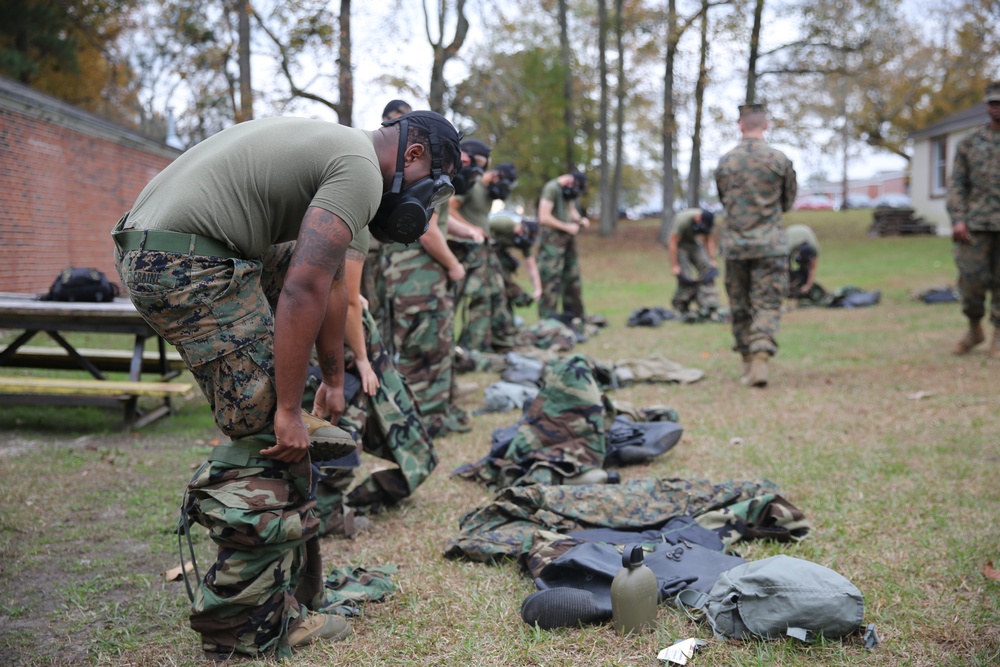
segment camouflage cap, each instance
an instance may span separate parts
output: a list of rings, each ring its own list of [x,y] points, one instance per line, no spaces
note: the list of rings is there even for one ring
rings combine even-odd
[[[749,104],[738,105],[739,117],[741,118],[747,115],[757,113],[766,113],[766,106],[762,103],[749,103]]]
[[[987,103],[992,102],[1000,102],[1000,81],[995,81],[988,84],[985,89],[985,100]]]

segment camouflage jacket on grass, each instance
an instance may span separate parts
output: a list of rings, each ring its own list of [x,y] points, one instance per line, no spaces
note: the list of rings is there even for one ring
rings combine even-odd
[[[482,562],[515,559],[523,565],[536,540],[547,531],[562,534],[587,528],[642,529],[660,525],[673,517],[687,515],[719,533],[726,545],[745,539],[764,537],[775,539],[802,539],[810,528],[802,512],[780,497],[778,487],[770,480],[711,482],[707,480],[641,478],[617,485],[552,486],[542,485],[505,488],[492,503],[469,512],[460,519],[460,534],[447,544],[445,556]],[[547,535],[544,539],[559,539],[558,535]]]
[[[499,487],[530,483],[559,484],[565,478],[579,475],[603,465],[607,445],[605,433],[614,417],[613,409],[606,401],[595,378],[592,364],[582,355],[572,355],[566,359],[546,366],[543,378],[544,384],[518,424],[516,435],[504,451],[495,451],[477,463],[460,468],[455,474]]]

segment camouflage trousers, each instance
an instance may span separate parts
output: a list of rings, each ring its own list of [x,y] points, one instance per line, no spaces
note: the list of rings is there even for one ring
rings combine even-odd
[[[392,326],[392,351],[397,368],[415,397],[428,432],[435,438],[457,428],[466,415],[454,404],[453,354],[454,344],[454,304],[446,271],[421,246],[402,250],[386,251],[383,261],[383,274],[385,278],[389,321]]]
[[[127,251],[118,259],[117,268],[127,295],[150,326],[166,341],[176,346],[209,403],[217,425],[228,436],[234,439],[260,433],[272,433],[276,398],[273,350],[274,311],[295,242],[272,246],[260,260],[228,259],[154,251]]]
[[[318,546],[319,520],[315,517],[309,457],[293,465],[257,455],[260,448],[273,445],[273,438],[252,447],[252,438],[216,447],[211,459],[196,472],[189,485],[184,511],[191,520],[205,526],[218,549],[217,558],[196,589],[190,619],[192,629],[201,634],[203,650],[215,653],[266,654],[275,653],[279,658],[291,656],[287,637],[301,622],[305,606],[318,609],[323,603],[323,568]]]
[[[538,302],[539,320],[552,317],[561,312],[567,312],[577,317],[583,318],[585,313],[582,297],[582,281],[575,235],[543,226],[540,231],[537,261],[542,287],[542,294]],[[561,301],[562,311],[558,310]]]
[[[384,340],[388,335],[385,313],[386,307],[385,281],[381,271],[382,257],[385,250],[380,242],[372,237],[363,268],[362,276],[361,293],[368,301],[368,308],[372,316],[380,327],[381,334]]]
[[[694,302],[700,312],[714,311],[718,310],[720,306],[717,289],[714,283],[690,285],[684,285],[678,282],[678,287],[672,299],[672,306],[675,311],[682,314],[689,311],[691,303]],[[683,276],[695,280],[712,266],[705,248],[699,243],[683,243],[678,246],[678,262]]]
[[[1000,232],[990,231],[970,231],[970,243],[954,243],[954,255],[958,272],[958,288],[961,295],[962,312],[970,320],[979,322],[986,314],[985,301],[989,293],[991,302],[989,316],[993,325],[1000,327]]]
[[[423,424],[417,403],[405,380],[393,365],[379,334],[376,323],[368,312],[364,310],[364,326],[368,357],[379,380],[379,387],[374,396],[369,396],[359,389],[351,399],[338,425],[354,435],[360,441],[365,452],[395,464],[395,468],[386,468],[373,473],[345,495],[354,479],[354,467],[331,465],[318,461],[317,509],[321,520],[323,534],[338,532],[350,537],[353,532],[351,525],[352,512],[372,513],[410,496],[435,468],[438,461],[430,436]],[[349,357],[346,365],[350,371],[354,361]]]
[[[455,306],[461,314],[462,326],[458,343],[463,349],[487,352],[508,350],[512,347],[513,319],[507,301],[503,278],[503,270],[495,250],[488,243],[474,246],[463,262],[467,271],[466,281],[461,300]]]
[[[301,600],[295,595],[310,548],[315,553],[308,565],[313,576],[322,570],[317,544],[307,546],[320,527],[314,514],[309,459],[294,465],[254,456],[243,460],[210,460],[189,484],[188,516],[207,527],[218,549],[216,560],[197,589],[191,616],[191,627],[201,633],[205,650],[251,654],[274,652],[288,656],[287,633],[299,623]],[[118,273],[129,297],[152,328],[169,343],[175,345],[208,401],[218,427],[235,442],[212,453],[244,452],[257,441],[249,436],[268,437],[272,432],[276,398],[273,351],[274,309],[294,246],[294,242],[271,247],[260,260],[224,259],[187,254],[130,250],[116,257]]]
[[[778,351],[777,337],[779,326],[782,301],[787,291],[788,277],[788,256],[778,256],[743,260],[726,260],[725,284],[731,308],[732,326],[735,342],[733,350],[741,354],[751,354],[762,351],[774,355]]]

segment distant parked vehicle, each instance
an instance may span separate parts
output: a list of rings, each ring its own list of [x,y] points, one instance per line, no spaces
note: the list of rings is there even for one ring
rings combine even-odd
[[[874,205],[874,201],[868,196],[860,194],[849,194],[839,208],[842,210],[851,209],[861,209],[872,208]]]
[[[874,204],[875,207],[906,208],[912,207],[912,202],[909,196],[902,194],[885,194],[875,199]]]
[[[834,203],[832,199],[828,197],[820,195],[810,195],[798,198],[793,205],[793,210],[834,210]]]

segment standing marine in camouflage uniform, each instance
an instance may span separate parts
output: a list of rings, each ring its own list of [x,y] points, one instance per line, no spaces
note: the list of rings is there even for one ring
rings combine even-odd
[[[323,603],[321,563],[309,445],[328,444],[326,458],[348,454],[355,449],[349,434],[318,417],[337,419],[344,410],[344,331],[347,302],[344,259],[350,240],[367,225],[387,238],[405,239],[394,216],[402,192],[435,173],[433,190],[419,196],[425,207],[451,192],[447,179],[459,159],[458,131],[439,114],[416,112],[410,119],[371,132],[309,119],[267,118],[238,124],[195,146],[163,170],[143,189],[132,209],[115,227],[116,266],[130,299],[153,329],[177,348],[207,398],[218,426],[233,442],[218,446],[189,483],[184,515],[208,527],[218,555],[194,595],[191,621],[209,658],[226,658],[233,654],[290,656],[290,648],[323,639],[343,639],[352,632],[344,618],[310,611]],[[310,415],[301,409],[309,359],[316,345],[323,377]],[[439,137],[432,150],[430,134]]]
[[[538,236],[539,226],[537,220],[532,218],[524,218],[515,214],[499,213],[490,217],[490,231],[501,270],[509,316],[512,322],[514,317],[513,306],[523,307],[528,306],[540,297],[542,292],[541,281],[537,263],[532,249]],[[519,251],[526,267],[532,286],[532,294],[527,294],[513,277],[521,263],[512,254],[516,248]]]
[[[726,288],[730,303],[736,351],[742,355],[744,366],[743,383],[763,388],[768,382],[767,363],[778,350],[777,338],[782,300],[787,291],[788,275],[788,244],[781,223],[782,212],[790,210],[797,191],[796,175],[791,161],[781,152],[768,146],[762,139],[768,124],[763,104],[740,105],[739,127],[743,138],[740,144],[721,158],[716,173],[718,193],[727,213],[721,236],[722,249],[726,260]]]
[[[492,168],[488,168],[466,193],[454,196],[450,202],[450,219],[453,223],[478,229],[484,236],[485,242],[472,248],[464,261],[467,273],[463,299],[455,305],[462,313],[463,320],[458,345],[467,350],[488,352],[509,350],[513,344],[514,325],[506,300],[502,277],[502,270],[490,237],[489,216],[494,200],[506,200],[516,179],[516,171],[511,163],[504,163]],[[473,139],[463,142],[464,151],[471,154]]]
[[[538,302],[539,319],[551,318],[564,311],[582,319],[585,313],[582,297],[582,284],[576,238],[582,228],[589,227],[589,218],[580,215],[574,200],[586,191],[586,176],[579,172],[564,174],[549,181],[543,186],[538,207],[538,220],[540,227],[538,262],[542,286],[542,294]]]
[[[990,321],[995,326],[989,356],[1000,359],[1000,80],[989,84],[986,89],[986,100],[989,122],[961,140],[957,148],[948,192],[947,207],[952,222],[955,259],[959,274],[958,287],[961,294],[962,310],[969,323],[968,331],[955,347],[954,352],[960,355],[966,354],[985,339],[981,321],[986,313],[985,305],[986,295],[991,294]]]
[[[714,213],[703,209],[686,209],[675,215],[668,243],[668,250],[672,273],[678,280],[678,287],[672,299],[673,309],[682,315],[688,313],[691,303],[696,303],[701,318],[708,318],[719,309],[718,295],[714,282],[717,271],[715,260],[715,240],[713,235]]]
[[[448,203],[439,206],[430,227],[417,243],[412,245],[388,244],[384,247],[383,267],[391,332],[391,349],[397,368],[414,394],[427,430],[432,437],[439,437],[453,431],[469,431],[466,414],[454,404],[453,352],[454,348],[454,311],[453,286],[464,282],[465,268],[450,250],[445,239],[448,222]]]

